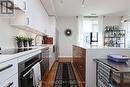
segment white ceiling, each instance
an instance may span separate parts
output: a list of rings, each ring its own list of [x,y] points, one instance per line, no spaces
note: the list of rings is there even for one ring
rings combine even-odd
[[[53,0],[41,0],[42,3],[44,7],[48,14],[49,15],[54,16],[52,15],[56,15],[55,6],[54,8]]]
[[[59,16],[81,16],[79,15],[85,16],[89,16],[94,13],[96,13],[97,17],[99,15],[122,15],[130,13],[129,11],[128,13],[128,9],[130,12],[129,8],[130,10],[130,0],[87,0],[86,6],[84,8],[82,5],[82,0],[53,0],[54,6],[56,11],[56,15]]]

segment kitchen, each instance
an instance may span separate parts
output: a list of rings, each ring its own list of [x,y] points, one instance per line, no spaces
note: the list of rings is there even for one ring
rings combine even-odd
[[[110,54],[117,54],[124,55],[130,57],[130,48],[129,50],[130,44],[130,24],[129,20],[130,20],[129,0],[124,1],[124,0],[117,1],[117,0],[113,1],[113,0],[108,1],[98,0],[100,1],[90,0],[76,0],[78,1],[70,0],[11,0],[0,0],[1,4],[0,25],[0,49],[1,47],[0,54],[0,87],[36,87],[33,85],[37,84],[41,85],[40,81],[44,81],[48,79],[49,82],[48,76],[52,79],[50,73],[52,73],[53,69],[58,60],[59,65],[61,62],[66,63],[65,66],[72,66],[75,69],[72,69],[72,73],[70,73],[71,67],[67,70],[63,70],[66,77],[67,76],[65,72],[67,72],[74,75],[73,79],[75,82],[70,83],[64,84],[66,83],[62,83],[56,84],[55,80],[60,81],[56,79],[58,69],[54,69],[55,74],[52,81],[50,81],[54,83],[49,83],[45,82],[45,84],[51,84],[51,86],[44,86],[47,87],[64,87],[72,85],[72,87],[89,87],[101,87],[96,85],[97,80],[96,79],[96,64],[94,59],[99,59],[106,58]],[[34,84],[33,78],[38,75],[42,75],[37,79],[41,80]],[[41,73],[37,71],[39,65],[40,64]],[[81,78],[81,82],[77,81]],[[73,59],[78,56],[80,56],[76,59]],[[83,60],[79,58],[84,58]],[[12,5],[5,4],[7,3]],[[59,67],[57,63],[57,67]],[[68,82],[68,79],[70,76],[67,79]]]

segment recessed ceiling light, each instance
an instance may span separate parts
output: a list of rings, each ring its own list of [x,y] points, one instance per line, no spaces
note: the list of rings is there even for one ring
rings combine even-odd
[[[60,2],[62,5],[64,1],[62,0],[60,0]]]
[[[88,0],[82,0],[82,7],[86,7],[87,1]]]
[[[95,16],[96,14],[97,13],[92,13],[89,15]]]

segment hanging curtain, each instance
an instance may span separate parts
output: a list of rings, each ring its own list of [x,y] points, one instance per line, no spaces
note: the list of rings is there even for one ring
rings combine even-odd
[[[83,16],[79,16],[78,19],[78,44],[82,46],[83,46],[83,20],[84,20]]]
[[[130,48],[130,21],[128,20],[126,20],[122,19],[122,29],[125,30],[126,30],[125,39],[125,46],[126,48]]]
[[[79,45],[84,46],[89,46],[90,44],[90,33],[92,30],[91,31],[92,26],[91,25],[91,21],[85,17],[81,16],[79,17],[78,18],[78,24],[79,34],[78,41]]]
[[[79,35],[78,41],[79,45],[86,46],[90,46],[90,34],[91,32],[95,33],[96,32],[102,32],[101,26],[103,26],[97,22],[99,22],[99,17],[94,17],[86,16],[84,17],[78,17],[78,21]],[[100,39],[102,39],[102,35],[101,37],[102,34],[98,36],[100,36]],[[101,21],[101,18],[100,19]],[[101,42],[100,43],[101,45]]]

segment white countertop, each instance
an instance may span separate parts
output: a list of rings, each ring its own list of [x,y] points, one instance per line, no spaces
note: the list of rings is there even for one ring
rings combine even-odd
[[[95,47],[85,46],[77,44],[74,44],[74,46],[76,46],[86,49],[130,49],[130,48],[126,48],[116,47],[103,47],[105,46]]]
[[[37,52],[37,51],[50,46],[52,45],[45,45],[41,46],[34,46],[29,48],[36,48],[31,50],[30,50],[18,53],[14,54],[2,55],[0,55],[0,63],[13,59],[17,58],[21,56],[26,55],[30,53]]]

